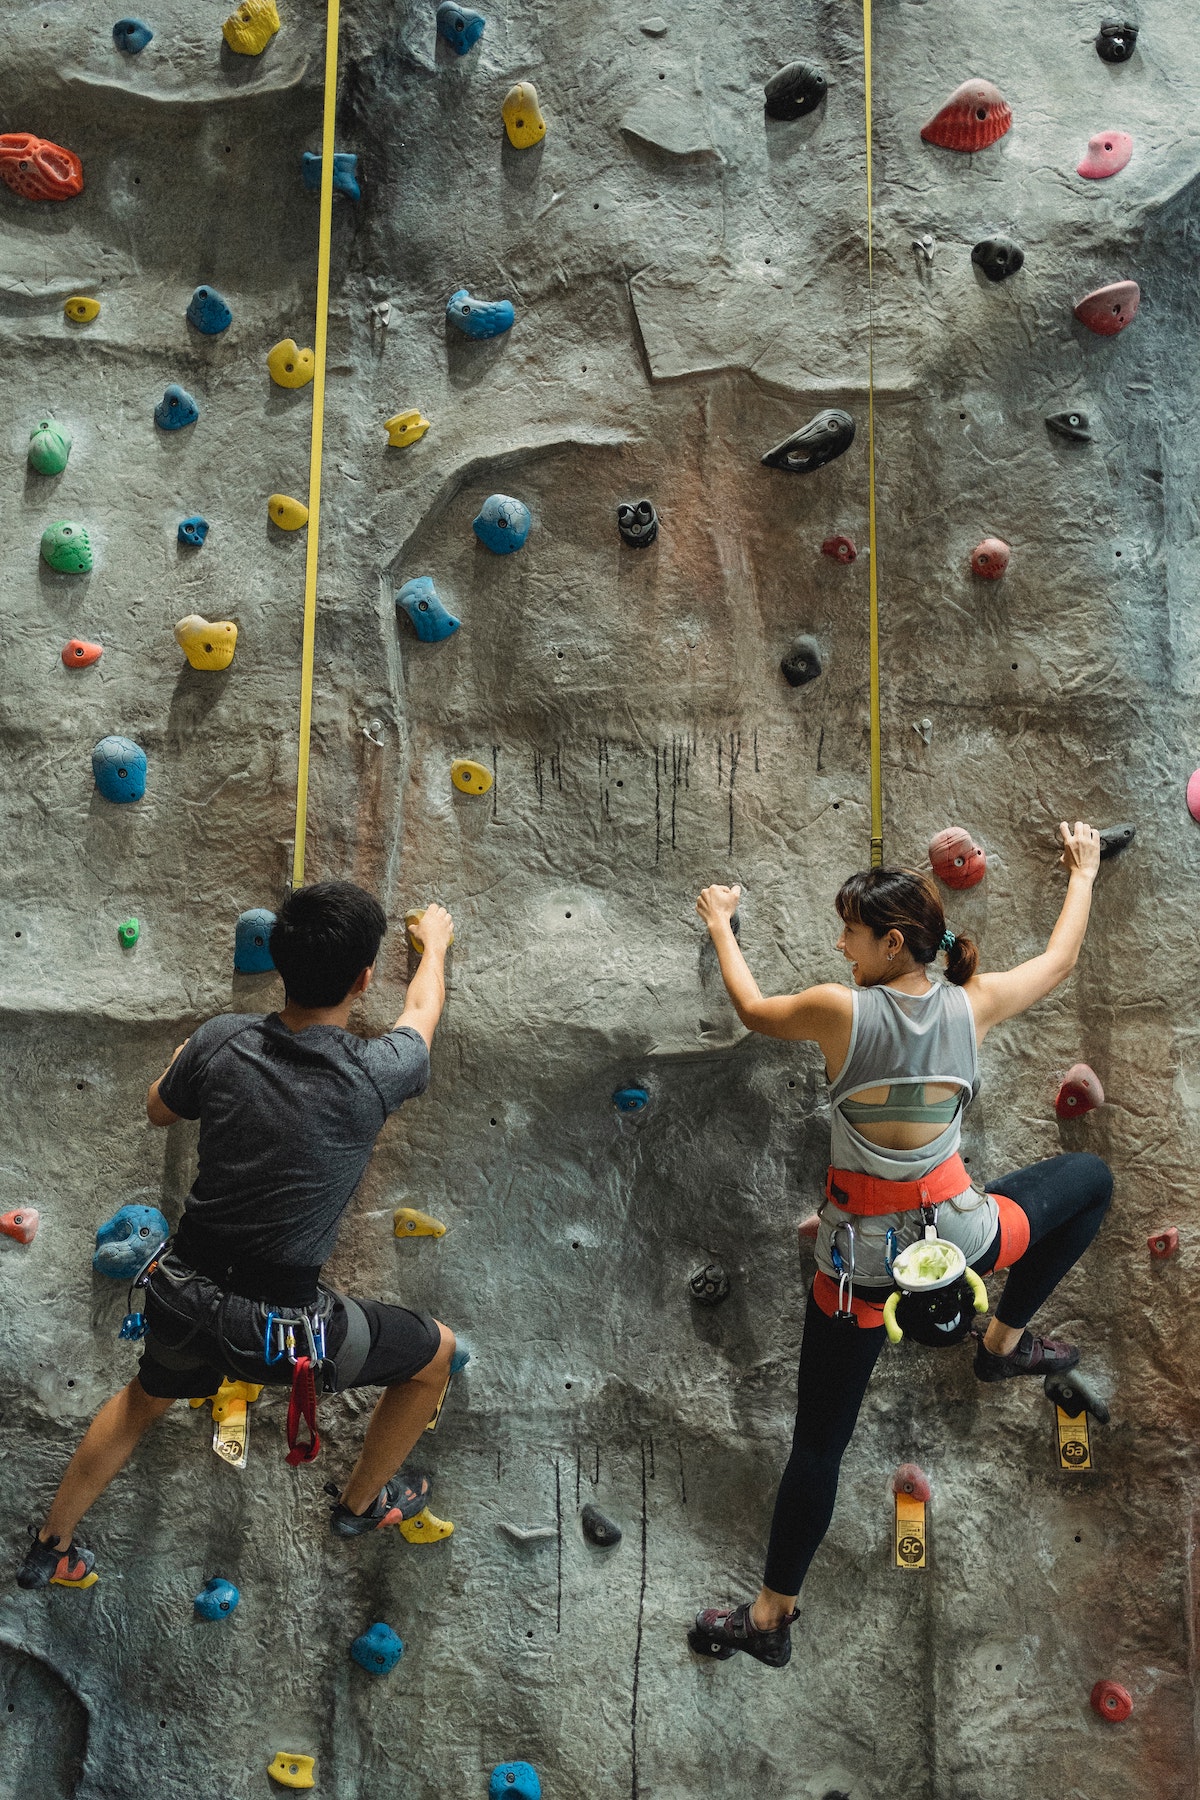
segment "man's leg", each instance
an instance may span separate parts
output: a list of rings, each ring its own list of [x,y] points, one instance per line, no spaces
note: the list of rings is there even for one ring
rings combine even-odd
[[[144,1433],[170,1408],[174,1400],[147,1395],[136,1376],[126,1387],[111,1398],[96,1415],[66,1469],[39,1538],[43,1543],[58,1542],[65,1550],[80,1519],[126,1464]]]
[[[439,1322],[440,1344],[431,1361],[409,1379],[385,1389],[374,1409],[361,1453],[340,1500],[350,1512],[361,1515],[371,1506],[388,1480],[398,1471],[434,1414],[440,1396],[450,1376],[450,1366],[455,1347],[454,1334]]]

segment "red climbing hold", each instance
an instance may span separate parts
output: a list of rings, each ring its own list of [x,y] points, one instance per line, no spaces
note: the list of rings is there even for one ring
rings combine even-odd
[[[974,574],[982,578],[991,580],[1000,578],[1007,569],[1011,555],[1010,547],[1002,540],[990,537],[982,540],[972,553],[971,564]]]
[[[23,1208],[0,1215],[0,1231],[26,1246],[32,1242],[38,1230],[39,1214],[37,1210],[32,1208]]]
[[[931,1499],[931,1487],[928,1478],[920,1467],[914,1463],[905,1463],[898,1467],[893,1477],[892,1490],[895,1495],[906,1494],[927,1504]]]
[[[1200,769],[1197,769],[1189,779],[1186,794],[1188,810],[1193,818],[1200,821]]]
[[[1147,1240],[1148,1248],[1152,1256],[1159,1260],[1168,1260],[1177,1253],[1179,1242],[1178,1228],[1170,1227],[1151,1234]]]
[[[845,564],[853,562],[857,556],[856,546],[851,539],[843,535],[835,535],[824,540],[821,547],[823,555]]]
[[[965,152],[978,151],[996,142],[1009,130],[1012,119],[1011,109],[997,88],[991,82],[976,79],[964,83],[954,91],[940,110],[921,130],[920,136],[925,141],[947,149]]]
[[[73,638],[64,645],[61,654],[61,660],[66,668],[82,668],[92,666],[99,660],[103,653],[102,645],[84,640]]]
[[[963,828],[951,827],[939,833],[929,842],[928,855],[935,875],[949,887],[958,890],[968,889],[978,884],[986,873],[986,853]]]
[[[1117,131],[1096,133],[1089,141],[1087,149],[1076,168],[1080,176],[1091,179],[1103,179],[1116,174],[1128,164],[1132,155],[1133,139],[1128,133]]]
[[[31,200],[64,200],[78,195],[83,189],[83,167],[80,159],[74,152],[28,133],[2,133],[0,137],[0,178],[14,193]]]
[[[1105,1104],[1104,1092],[1099,1078],[1088,1065],[1081,1063],[1071,1067],[1065,1076],[1055,1101],[1055,1112],[1060,1119],[1067,1119],[1083,1115]]]
[[[1096,1682],[1091,1692],[1090,1703],[1094,1711],[1102,1718],[1111,1722],[1121,1722],[1129,1717],[1133,1708],[1132,1698],[1127,1690],[1114,1681],[1103,1679]]]
[[[1096,335],[1111,336],[1120,333],[1136,316],[1140,303],[1140,288],[1135,281],[1121,281],[1096,290],[1084,297],[1074,308],[1074,316]]]

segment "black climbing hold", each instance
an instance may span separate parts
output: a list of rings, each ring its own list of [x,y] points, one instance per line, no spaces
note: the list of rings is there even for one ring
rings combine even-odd
[[[802,428],[761,457],[762,464],[791,472],[810,472],[826,465],[849,449],[855,436],[855,422],[849,414],[839,409],[829,408],[821,411]]]
[[[1116,21],[1103,21],[1095,41],[1096,50],[1101,59],[1109,63],[1121,63],[1130,59],[1136,46],[1138,27],[1132,23]]]
[[[1075,1418],[1086,1412],[1095,1417],[1100,1424],[1107,1424],[1110,1418],[1110,1408],[1094,1391],[1077,1369],[1072,1371],[1045,1375],[1043,1386],[1046,1396],[1064,1411],[1068,1417]]]
[[[693,1299],[702,1306],[715,1306],[727,1298],[730,1292],[730,1282],[728,1276],[720,1264],[711,1263],[696,1271],[690,1278],[689,1287]]]
[[[765,111],[770,118],[781,120],[794,120],[815,110],[828,93],[828,81],[822,70],[808,62],[798,61],[787,65],[764,85]]]
[[[1103,861],[1114,857],[1130,845],[1136,835],[1136,827],[1131,824],[1118,824],[1100,830],[1100,859]]]
[[[806,636],[797,639],[779,665],[789,686],[800,687],[817,678],[822,672],[822,663],[818,645],[813,638]]]
[[[989,281],[1000,282],[1020,269],[1024,261],[1024,253],[1019,245],[1004,236],[983,240],[975,245],[971,254],[971,260],[979,268]]]
[[[611,1548],[620,1543],[623,1535],[620,1527],[589,1502],[582,1509],[581,1522],[583,1533],[587,1541],[601,1548]]]
[[[645,547],[654,542],[658,534],[659,521],[653,504],[646,498],[636,502],[621,503],[616,510],[619,534],[624,543],[635,548]]]
[[[1092,442],[1088,414],[1072,411],[1047,416],[1045,423],[1052,433],[1075,441]]]

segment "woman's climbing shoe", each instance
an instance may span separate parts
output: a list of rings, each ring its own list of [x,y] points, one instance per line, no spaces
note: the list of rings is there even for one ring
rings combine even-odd
[[[431,1487],[430,1477],[422,1474],[401,1472],[392,1478],[380,1492],[372,1506],[362,1515],[355,1514],[339,1500],[332,1511],[329,1528],[337,1536],[350,1537],[413,1519],[425,1509]]]
[[[994,1383],[1019,1375],[1048,1375],[1072,1369],[1079,1361],[1079,1350],[1074,1346],[1058,1340],[1034,1336],[1026,1329],[1014,1351],[1006,1356],[996,1355],[986,1349],[982,1336],[977,1342],[974,1367],[977,1377],[983,1382]]]
[[[798,1612],[791,1612],[778,1627],[762,1630],[753,1625],[751,1618],[752,1602],[746,1602],[732,1610],[705,1609],[697,1614],[695,1624],[688,1632],[688,1645],[697,1655],[725,1661],[740,1649],[769,1667],[784,1668],[791,1658],[790,1626],[799,1618]]]
[[[41,1589],[53,1582],[60,1585],[89,1586],[99,1579],[94,1573],[95,1556],[92,1551],[81,1548],[72,1540],[65,1551],[58,1543],[43,1543],[38,1534],[39,1528],[31,1525],[28,1529],[32,1542],[17,1577],[18,1586],[27,1590]]]

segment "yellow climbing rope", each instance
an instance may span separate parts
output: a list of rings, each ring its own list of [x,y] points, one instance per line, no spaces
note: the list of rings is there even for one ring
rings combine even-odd
[[[869,718],[870,742],[871,841],[870,866],[879,868],[883,861],[882,764],[879,677],[878,588],[877,563],[874,408],[874,336],[872,153],[872,0],[863,0],[868,288],[868,432],[869,586]]]
[[[310,451],[308,536],[305,575],[296,814],[292,869],[293,887],[303,883],[307,821],[322,471],[328,313],[339,24],[339,0],[328,0],[327,10],[315,337],[314,346],[313,415]]]

